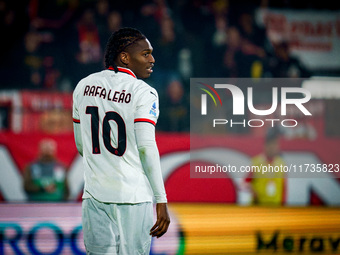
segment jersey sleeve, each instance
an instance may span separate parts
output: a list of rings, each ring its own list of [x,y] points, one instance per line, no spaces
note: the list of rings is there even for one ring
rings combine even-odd
[[[147,85],[146,86],[148,87],[143,88],[141,94],[140,92],[137,100],[136,109],[134,116],[134,121],[135,123],[142,122],[146,122],[151,124],[155,126],[156,125],[159,114],[159,104],[158,95],[157,91],[153,88]]]
[[[140,159],[145,173],[147,177],[152,188],[156,203],[167,203],[166,193],[165,191],[164,182],[162,177],[162,173],[161,169],[159,152],[157,146],[155,138],[155,127],[150,125],[146,123],[136,123],[134,127],[135,131],[136,141]]]
[[[81,123],[80,122],[80,118],[78,109],[77,105],[76,94],[76,89],[75,92],[73,94],[73,108],[72,112],[73,122],[77,124]]]
[[[77,149],[81,156],[83,156],[83,151],[82,138],[81,131],[80,120],[79,111],[77,106],[76,95],[76,90],[73,94],[73,108],[72,112],[73,122],[74,136],[75,142]]]
[[[80,121],[79,113],[77,105],[76,91],[74,91],[73,96],[72,109],[72,113],[73,123],[78,123],[79,125]]]

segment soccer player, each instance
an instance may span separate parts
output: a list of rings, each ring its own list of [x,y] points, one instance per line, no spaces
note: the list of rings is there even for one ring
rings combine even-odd
[[[73,114],[75,141],[78,151],[83,157],[85,182],[82,207],[82,214],[84,241],[87,254],[150,254],[151,236],[159,238],[167,231],[170,221],[167,206],[167,200],[161,172],[159,154],[155,139],[155,127],[159,113],[158,95],[156,90],[138,78],[144,79],[151,75],[155,61],[152,55],[153,48],[145,36],[138,30],[131,28],[122,28],[111,35],[107,44],[105,55],[105,65],[107,69],[90,75],[79,82],[73,93]],[[157,220],[153,226],[153,196],[156,202]]]
[[[58,201],[66,201],[69,194],[69,190],[67,178],[67,170],[63,164],[58,160],[57,155],[57,144],[54,140],[50,139],[42,139],[39,144],[39,155],[37,159],[26,167],[24,173],[24,188],[27,194],[29,201],[43,201],[47,202]]]

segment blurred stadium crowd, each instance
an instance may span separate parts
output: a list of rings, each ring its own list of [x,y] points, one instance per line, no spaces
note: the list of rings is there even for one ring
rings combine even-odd
[[[250,1],[218,0],[180,0],[176,1],[156,0],[145,1],[73,0],[28,0],[20,1],[0,0],[0,29],[2,37],[0,51],[0,63],[1,89],[19,89],[71,92],[79,80],[89,74],[103,69],[103,55],[107,40],[111,33],[121,27],[129,26],[138,28],[148,37],[154,48],[154,55],[156,62],[153,75],[147,82],[157,89],[160,95],[160,107],[162,111],[158,125],[158,130],[169,131],[189,131],[189,89],[190,77],[308,77],[314,74],[306,69],[300,61],[289,54],[289,45],[284,42],[275,45],[269,41],[264,27],[257,24],[254,13],[255,9],[268,7],[285,8],[340,9],[340,3],[328,1],[298,1],[286,0],[274,1],[264,0]]]

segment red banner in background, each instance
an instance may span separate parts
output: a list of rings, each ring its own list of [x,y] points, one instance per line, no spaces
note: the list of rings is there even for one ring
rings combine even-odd
[[[324,12],[309,10],[269,9],[258,9],[257,14],[258,21],[266,27],[268,37],[272,43],[276,43],[284,41],[289,43],[292,54],[301,59],[305,66],[310,69],[336,69],[340,67],[340,62],[338,57],[340,49],[340,32],[339,11],[328,12]]]
[[[72,131],[72,119],[71,115],[72,109],[72,93],[67,93],[53,92],[55,93],[38,91],[39,92],[31,91],[24,91],[21,93],[23,114],[22,115],[22,132],[40,132],[57,133],[68,132]]]
[[[70,93],[53,92],[53,93],[49,92],[37,91],[24,91],[21,93],[22,99],[22,103],[24,108],[27,109],[34,111],[43,111],[51,109],[72,109],[72,94]]]
[[[237,181],[229,178],[201,179],[190,178],[190,138],[189,134],[165,133],[157,133],[157,142],[161,158],[162,169],[169,201],[174,202],[210,202],[233,203],[245,203],[240,196],[240,192]],[[52,138],[58,143],[57,156],[69,169],[70,176],[69,181],[73,194],[72,201],[81,198],[82,184],[82,164],[74,143],[73,133],[69,133],[58,135],[26,134],[0,133],[0,153],[1,163],[0,167],[1,177],[0,184],[2,200],[7,201],[16,201],[21,199],[10,199],[4,194],[12,194],[16,192],[4,192],[2,182],[12,182],[11,188],[17,185],[17,193],[23,192],[22,183],[22,171],[26,165],[36,159],[39,141],[45,138]],[[287,204],[300,204],[304,205],[313,204],[340,205],[337,193],[333,193],[340,190],[340,185],[337,179],[322,179],[303,180],[303,184],[295,179],[289,181],[287,189]],[[319,138],[313,141],[301,139],[291,140],[281,140],[281,149],[283,153],[310,153],[326,164],[339,164],[340,152],[339,147],[340,139]],[[262,152],[263,148],[263,139],[247,136],[225,136],[224,148],[246,155],[250,158]],[[6,179],[10,171],[15,174],[11,175],[11,179]],[[214,139],[211,139],[211,147],[214,147]],[[294,200],[294,196],[300,199]]]

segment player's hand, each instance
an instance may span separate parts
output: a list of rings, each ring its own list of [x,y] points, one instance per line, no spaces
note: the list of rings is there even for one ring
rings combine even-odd
[[[156,207],[157,219],[157,220],[153,227],[152,227],[150,231],[150,235],[152,235],[152,237],[156,237],[158,238],[165,234],[167,232],[170,222],[170,218],[168,213],[167,204],[168,203],[157,203]]]

